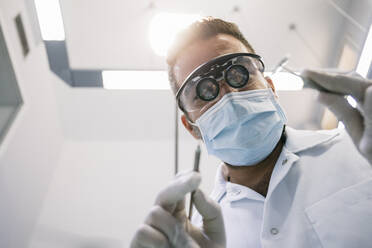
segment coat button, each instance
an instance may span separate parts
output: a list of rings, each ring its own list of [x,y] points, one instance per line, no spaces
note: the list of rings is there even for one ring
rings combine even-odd
[[[280,231],[276,228],[271,228],[270,233],[273,235],[277,235],[279,232]]]
[[[285,165],[288,161],[288,159],[284,159],[282,162],[282,165]]]

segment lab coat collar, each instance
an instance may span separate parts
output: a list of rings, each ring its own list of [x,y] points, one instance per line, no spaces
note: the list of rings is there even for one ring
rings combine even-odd
[[[298,153],[314,147],[323,143],[327,142],[340,135],[340,131],[338,129],[330,130],[321,130],[317,131],[303,130],[297,130],[287,126],[286,129],[286,133],[287,137],[285,145],[286,150],[291,153]],[[217,170],[215,181],[215,186],[212,192],[211,197],[218,202],[223,198],[227,191],[227,186],[228,182],[224,179],[222,171],[223,162]]]
[[[215,185],[213,190],[211,194],[211,198],[218,202],[219,202],[222,197],[226,192],[226,187],[227,181],[224,179],[222,171],[222,168],[224,164],[223,163],[218,167],[215,179]]]

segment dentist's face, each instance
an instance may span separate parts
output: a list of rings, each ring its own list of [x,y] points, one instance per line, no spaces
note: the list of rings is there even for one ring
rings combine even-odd
[[[179,88],[189,74],[200,65],[205,63],[218,56],[230,53],[247,53],[251,52],[237,39],[232,36],[225,34],[220,34],[209,39],[196,42],[186,47],[178,56],[174,68],[174,74]],[[221,87],[219,95],[216,100],[207,104],[207,107],[200,111],[187,112],[189,118],[194,122],[207,110],[212,106],[225,94],[234,91],[239,91],[245,89],[233,89],[224,83],[219,87]],[[271,80],[263,77],[262,73],[257,70],[256,72],[250,74],[250,90],[267,88],[268,86],[274,89]],[[185,101],[196,101],[192,99],[188,99]],[[182,120],[185,126],[185,116]],[[186,128],[190,131],[190,130],[186,124]]]

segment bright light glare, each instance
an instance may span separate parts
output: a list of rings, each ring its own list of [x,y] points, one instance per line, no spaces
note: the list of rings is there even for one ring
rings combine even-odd
[[[103,71],[102,73],[103,81],[103,85],[105,89],[129,89],[133,90],[134,89],[149,90],[154,89],[159,90],[170,89],[167,72],[165,71]]]
[[[344,122],[339,121],[338,124],[338,129],[344,129],[345,127],[343,123]]]
[[[356,101],[352,96],[348,95],[346,98],[349,104],[354,108],[358,107],[357,106],[357,102]]]
[[[277,90],[290,91],[301,90],[303,87],[303,83],[302,79],[290,73],[286,72],[278,72],[271,76],[269,72],[267,75],[273,80],[276,91]]]
[[[368,35],[363,48],[358,64],[356,71],[358,73],[362,76],[365,77],[367,77],[368,72],[372,62],[372,24],[369,29]]]
[[[184,14],[164,13],[160,13],[152,18],[149,28],[149,37],[151,46],[155,53],[160,56],[165,56],[168,49],[170,45],[174,40],[176,34],[181,30],[186,27],[193,22],[201,18],[201,16],[196,14]]]
[[[35,0],[35,5],[40,26],[42,36],[43,40],[65,40],[65,35],[62,17],[61,11],[59,3],[59,0]]]

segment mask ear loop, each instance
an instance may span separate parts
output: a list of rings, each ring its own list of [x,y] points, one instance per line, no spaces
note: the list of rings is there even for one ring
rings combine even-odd
[[[186,119],[186,120],[192,127],[192,128],[196,135],[198,139],[202,140],[203,141],[201,133],[199,127],[189,118],[188,114],[184,112]]]
[[[198,139],[203,140],[202,137],[199,127],[188,118],[186,114],[186,119],[189,124],[191,125],[193,130],[197,136]]]

